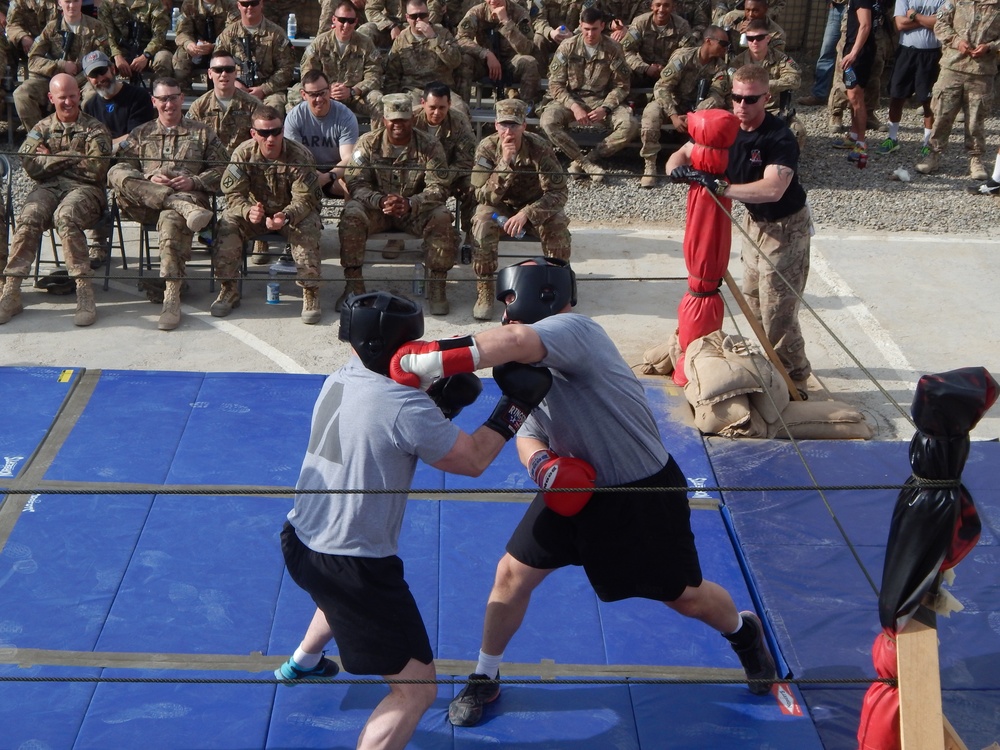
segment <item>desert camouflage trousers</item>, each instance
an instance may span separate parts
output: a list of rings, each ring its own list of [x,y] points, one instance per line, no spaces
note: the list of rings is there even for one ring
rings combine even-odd
[[[501,239],[502,229],[492,218],[494,212],[503,216],[511,216],[521,210],[508,204],[490,205],[483,204],[478,206],[473,217],[472,233],[477,245],[473,250],[473,268],[478,278],[491,277],[498,271],[498,244]],[[539,224],[527,223],[526,234],[541,239],[543,256],[569,261],[571,251],[571,240],[568,217],[560,210]],[[502,234],[504,239],[508,239],[506,234]]]
[[[935,118],[930,139],[930,146],[936,152],[945,151],[955,119],[964,108],[967,112],[965,147],[970,156],[982,157],[986,150],[985,122],[992,109],[994,80],[992,76],[983,76],[961,73],[943,68],[932,90],[931,107]]]
[[[798,318],[801,296],[805,289],[810,263],[810,240],[811,218],[807,207],[779,221],[755,221],[747,214],[743,221],[743,228],[751,240],[743,239],[741,257],[743,269],[742,291],[753,314],[761,324],[767,337],[793,380],[804,380],[811,371]]]
[[[540,126],[553,146],[575,162],[583,157],[581,149],[566,129],[576,121],[571,110],[557,102],[550,102],[545,105],[540,117]],[[596,145],[591,153],[595,157],[606,157],[618,152],[639,134],[639,124],[632,115],[629,107],[624,105],[615,108],[605,121],[596,127],[610,128],[611,132]],[[592,110],[600,105],[603,99],[596,97],[589,97],[585,99],[586,106]]]
[[[288,224],[276,231],[269,230],[263,223],[252,224],[236,211],[225,210],[219,218],[217,231],[218,243],[215,260],[216,277],[222,281],[239,279],[245,242],[264,234],[278,234],[285,238],[291,247],[291,253],[297,269],[296,285],[307,288],[318,288],[321,275],[320,241],[322,230],[322,222],[318,214],[312,213],[293,226]]]
[[[423,239],[424,263],[430,271],[447,272],[454,264],[458,246],[458,236],[453,224],[455,218],[445,206],[436,206],[419,210],[416,214],[397,219],[389,216],[376,209],[369,208],[359,201],[349,200],[345,205],[340,218],[339,232],[341,265],[346,268],[359,268],[363,265],[365,245],[370,234],[389,231],[403,231]]]

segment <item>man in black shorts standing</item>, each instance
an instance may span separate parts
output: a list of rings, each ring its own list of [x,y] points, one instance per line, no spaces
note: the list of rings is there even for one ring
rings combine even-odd
[[[605,331],[590,318],[571,312],[576,300],[576,277],[566,261],[539,258],[503,269],[497,277],[497,299],[505,305],[504,326],[475,335],[435,342],[411,342],[399,348],[389,368],[392,378],[416,387],[459,372],[509,362],[533,363],[554,370],[553,386],[540,406],[525,423],[517,442],[519,457],[540,489],[506,546],[486,608],[482,645],[475,673],[449,707],[449,720],[456,726],[473,726],[481,719],[484,706],[499,697],[499,667],[505,648],[520,626],[535,588],[556,568],[581,564],[598,597],[607,602],[636,596],[661,601],[680,614],[700,620],[724,634],[740,658],[755,694],[767,694],[776,675],[774,662],[764,643],[761,621],[751,612],[740,613],[726,589],[702,578],[685,489],[664,491],[645,488],[685,488],[685,476],[663,445],[642,387]],[[564,488],[596,487],[633,487],[629,493],[549,492]]]
[[[418,458],[441,470],[478,477],[545,394],[552,380],[548,370],[519,365],[493,371],[504,395],[488,421],[470,436],[448,420],[477,398],[482,386],[473,374],[441,380],[426,393],[394,383],[387,375],[390,357],[399,345],[419,337],[424,330],[421,305],[385,292],[350,297],[342,309],[340,339],[349,342],[357,355],[325,381],[314,408],[310,438],[300,474],[294,506],[281,534],[282,550],[291,578],[311,596],[318,607],[298,649],[274,674],[280,680],[290,681],[333,677],[339,665],[322,655],[327,643],[335,638],[344,668],[350,673],[386,675],[387,679],[416,680],[414,684],[390,683],[388,695],[375,708],[360,734],[357,748],[404,749],[421,717],[437,696],[432,650],[422,618],[403,575],[403,564],[396,552],[407,496]],[[385,491],[375,494],[333,491],[353,488]]]

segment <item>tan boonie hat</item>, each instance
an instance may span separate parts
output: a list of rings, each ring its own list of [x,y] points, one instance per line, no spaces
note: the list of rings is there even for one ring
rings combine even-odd
[[[517,99],[504,99],[495,103],[496,122],[501,123],[512,123],[520,125],[524,124],[526,120],[527,110],[527,106],[525,102]]]
[[[391,94],[383,97],[381,101],[384,117],[389,120],[400,119],[412,119],[413,115],[413,106],[411,97],[407,94]]]

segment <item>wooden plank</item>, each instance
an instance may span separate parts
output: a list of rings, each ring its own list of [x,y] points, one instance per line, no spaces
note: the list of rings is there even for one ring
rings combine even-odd
[[[938,646],[935,614],[921,605],[905,628],[897,634],[897,655],[900,707],[901,750],[945,750],[944,716],[942,712]]]

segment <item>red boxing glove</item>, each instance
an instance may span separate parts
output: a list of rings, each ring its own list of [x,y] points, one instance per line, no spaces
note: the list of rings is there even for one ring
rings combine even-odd
[[[399,384],[427,389],[436,379],[462,373],[471,373],[477,368],[480,356],[472,335],[430,342],[420,341],[411,341],[404,344],[393,354],[389,366],[390,377]]]
[[[562,457],[547,449],[537,451],[530,456],[528,463],[528,471],[532,478],[543,491],[543,499],[547,507],[559,514],[567,517],[575,515],[581,511],[592,496],[592,492],[547,492],[553,490],[575,488],[591,488],[595,487],[596,473],[594,467],[584,460],[573,457]]]

